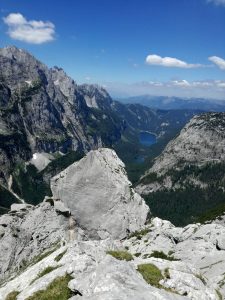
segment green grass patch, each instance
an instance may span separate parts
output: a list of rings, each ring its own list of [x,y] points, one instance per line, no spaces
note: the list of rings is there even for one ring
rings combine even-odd
[[[203,274],[197,274],[194,276],[201,280],[204,285],[207,285],[206,279],[201,275]]]
[[[161,284],[158,282],[164,278],[161,273],[161,272],[155,265],[151,264],[140,264],[142,265],[138,265],[138,273],[139,271],[147,283],[158,288],[162,288]]]
[[[144,236],[152,230],[148,228],[145,228],[145,229],[138,231],[136,231],[130,234],[128,238],[132,238],[135,237],[139,240],[142,239],[143,235]]]
[[[158,258],[171,261],[178,261],[181,259],[178,259],[174,258],[171,254],[170,256],[166,254],[162,251],[154,251],[148,256],[151,257]]]
[[[7,295],[5,299],[6,300],[16,300],[18,295],[19,295],[19,292],[17,291],[13,291]]]
[[[216,290],[215,290],[219,300],[223,300],[223,297],[221,293],[217,288]]]
[[[136,257],[140,257],[141,255],[141,253],[139,252],[137,253],[135,253],[134,256]]]
[[[55,261],[58,262],[59,262],[67,251],[67,249],[61,253],[54,258]]]
[[[59,267],[59,266],[54,267],[50,266],[47,267],[42,271],[39,273],[38,273],[37,277],[29,284],[32,284],[38,279],[42,277],[51,272]]]
[[[62,277],[59,277],[54,280],[49,284],[45,290],[38,291],[28,298],[25,300],[67,300],[73,296],[73,292],[68,288],[68,285],[69,281],[73,279],[70,275],[66,275]]]
[[[37,263],[39,262],[54,252],[60,248],[60,244],[57,244],[55,247],[43,253],[38,256],[37,256],[33,259],[33,263]]]
[[[108,254],[119,260],[124,260],[129,261],[133,260],[133,256],[127,251],[107,251],[107,255]]]

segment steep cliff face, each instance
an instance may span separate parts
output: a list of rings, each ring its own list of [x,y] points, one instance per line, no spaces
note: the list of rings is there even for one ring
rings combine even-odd
[[[109,116],[100,111],[95,112],[94,108],[100,107],[104,109],[109,104],[111,100],[108,94],[102,89],[96,86],[77,86],[75,82],[69,77],[65,73],[62,69],[57,68],[49,69],[24,50],[18,49],[14,47],[0,49],[0,63],[1,67],[0,74],[1,82],[0,105],[1,121],[0,125],[1,143],[1,163],[6,166],[2,170],[6,178],[8,177],[9,169],[14,161],[18,161],[18,157],[22,160],[27,160],[36,152],[54,152],[58,150],[65,152],[69,150],[76,150],[81,149],[85,151],[98,147],[105,144],[110,145],[120,137],[122,122],[113,116]],[[107,134],[98,129],[100,122],[107,127]],[[88,104],[88,98],[93,99],[97,106]]]
[[[148,198],[148,201],[157,207],[157,214],[161,209],[161,212],[167,210],[168,216],[163,216],[168,218],[170,213],[180,213],[180,221],[188,216],[188,220],[190,223],[190,217],[203,216],[205,214],[207,218],[214,217],[223,212],[225,207],[225,200],[224,189],[225,183],[224,179],[225,159],[225,113],[207,113],[195,117],[189,122],[175,139],[168,143],[165,149],[160,156],[156,158],[152,167],[142,178],[136,188],[137,191]],[[206,212],[213,210],[208,216]],[[156,202],[161,201],[161,206]]]

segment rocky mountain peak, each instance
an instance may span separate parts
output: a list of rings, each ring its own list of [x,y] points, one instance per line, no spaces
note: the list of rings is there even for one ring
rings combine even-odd
[[[74,80],[67,75],[63,69],[55,66],[56,67],[51,68],[50,71],[51,78],[54,83],[55,87],[59,87],[60,91],[67,97],[71,103],[73,103],[73,99],[75,92],[75,88],[76,90],[77,86]]]
[[[104,88],[98,85],[90,85],[84,84],[80,86],[81,91],[85,94],[84,98],[88,107],[92,108],[109,109],[113,101],[112,100],[110,96]]]

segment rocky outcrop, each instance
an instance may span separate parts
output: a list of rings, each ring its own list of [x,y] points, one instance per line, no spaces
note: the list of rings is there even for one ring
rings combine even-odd
[[[0,298],[4,300],[11,291],[18,291],[17,300],[22,300],[26,299],[38,291],[47,289],[52,280],[70,273],[69,287],[74,293],[73,300],[81,299],[90,300],[88,299],[102,300],[109,299],[116,300],[133,299],[131,300],[141,299],[146,300],[150,299],[159,300],[216,300],[223,299],[225,295],[224,265],[225,267],[224,250],[219,250],[216,245],[219,238],[225,234],[225,225],[211,224],[205,225],[193,224],[183,228],[174,227],[170,222],[155,218],[141,231],[134,234],[129,238],[122,241],[109,239],[101,241],[72,241],[48,253],[40,260],[29,266],[22,272],[0,287]],[[151,264],[158,268],[162,275],[157,287],[153,286],[158,282],[148,284],[137,270],[139,265]],[[109,250],[120,251],[128,251],[133,257],[132,261],[118,260],[107,253]],[[148,273],[156,280],[155,274]],[[52,271],[43,272],[47,269]]]
[[[24,204],[13,204],[11,212],[0,217],[0,250],[1,254],[0,261],[0,279],[1,281],[5,279],[16,271],[21,271],[29,265],[33,259],[43,253],[46,249],[53,248],[63,241],[68,239],[68,227],[69,225],[68,218],[63,216],[62,214],[58,214],[55,208],[49,203],[45,202],[36,207],[29,206]]]
[[[89,233],[89,237],[105,239],[109,237],[116,238],[124,238],[128,233],[140,229],[145,223],[149,209],[141,197],[132,189],[131,184],[127,178],[124,165],[113,150],[105,148],[98,149],[100,150],[91,151],[80,161],[73,164],[56,176],[51,179],[51,187],[54,199],[59,199],[68,207],[76,220],[79,226]]]

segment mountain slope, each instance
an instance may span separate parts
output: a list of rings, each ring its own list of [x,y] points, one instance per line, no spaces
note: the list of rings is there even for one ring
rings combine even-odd
[[[225,211],[225,195],[224,191],[225,185],[225,156],[224,152],[225,146],[225,113],[207,113],[195,117],[184,127],[179,136],[170,142],[160,156],[156,158],[152,167],[140,181],[136,189],[139,192],[144,195],[146,200],[151,207],[154,213],[172,220],[176,224],[186,224],[199,218],[203,221],[217,216]]]

